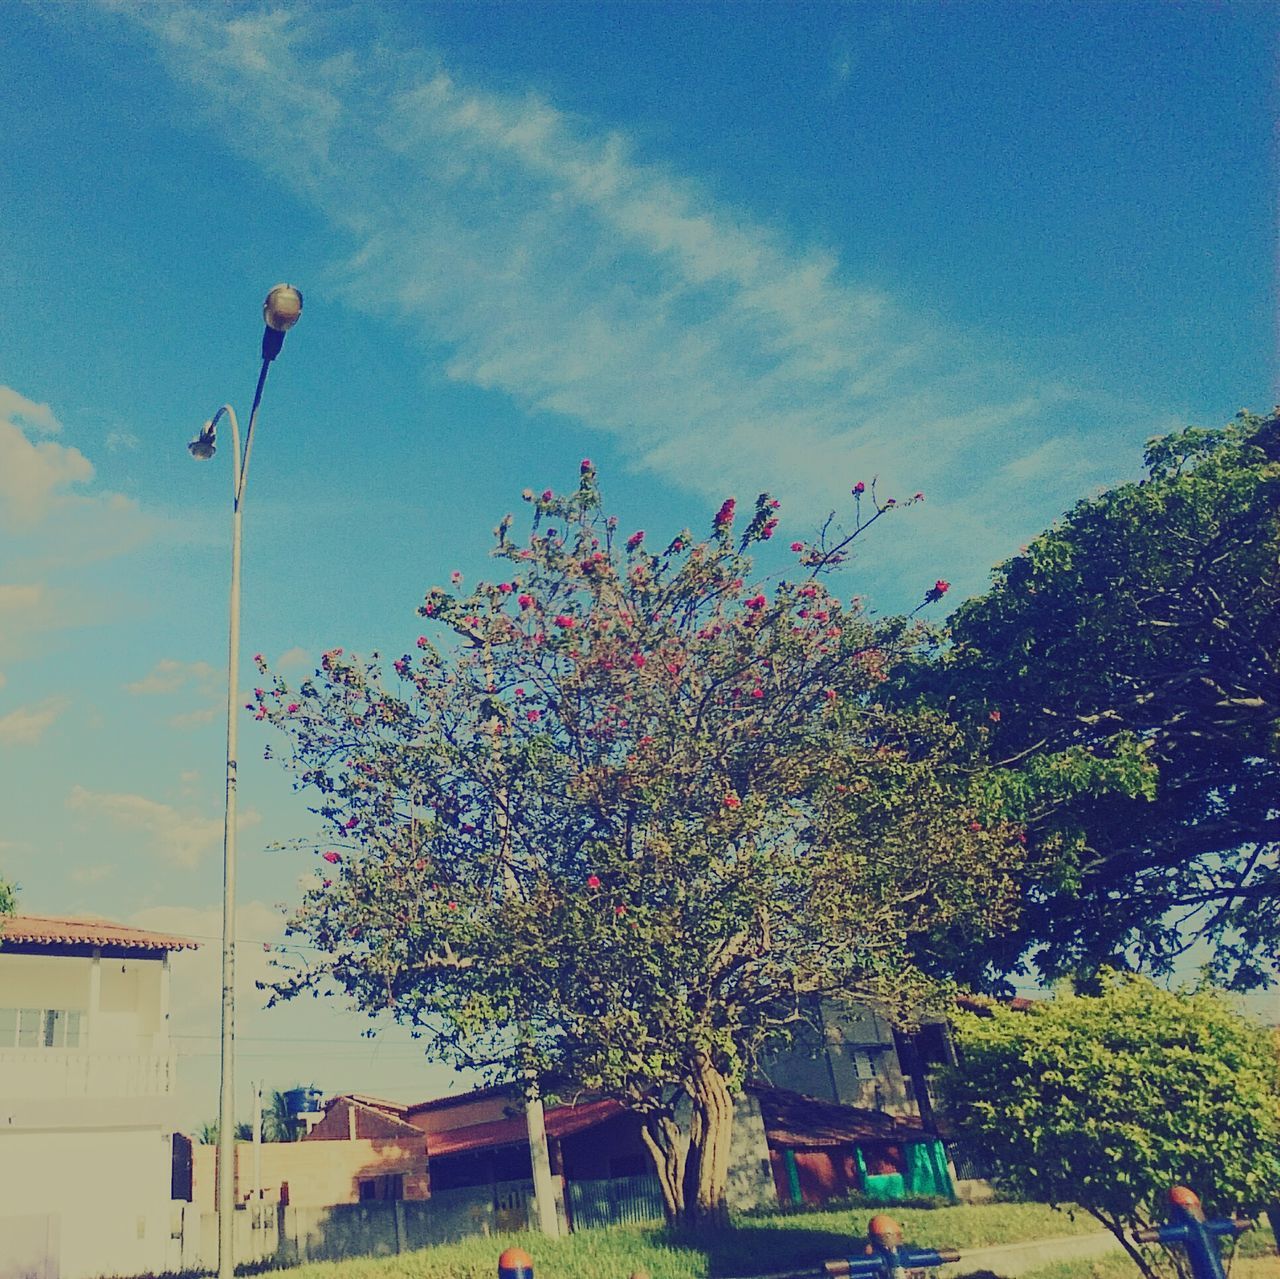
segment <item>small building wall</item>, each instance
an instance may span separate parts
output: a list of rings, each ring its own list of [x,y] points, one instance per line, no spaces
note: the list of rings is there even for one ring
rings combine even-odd
[[[390,1176],[403,1176],[402,1199],[424,1200],[430,1193],[427,1156],[423,1139],[414,1137],[387,1139],[361,1139],[354,1141],[307,1141],[260,1144],[263,1199],[270,1204],[282,1201],[281,1187],[287,1186],[287,1204],[298,1207],[323,1207],[360,1202],[360,1181]],[[192,1154],[193,1200],[200,1212],[215,1212],[217,1152],[215,1145],[195,1145]],[[242,1203],[254,1194],[254,1160],[252,1143],[240,1142],[236,1144],[237,1200]]]
[[[495,1095],[485,1096],[459,1102],[455,1105],[434,1106],[417,1111],[411,1109],[406,1116],[407,1121],[425,1133],[432,1134],[504,1119],[523,1113],[523,1103],[513,1090],[503,1090]]]
[[[322,1141],[362,1139],[393,1139],[407,1137],[404,1121],[388,1116],[369,1106],[340,1096],[326,1106],[323,1118],[313,1125],[303,1141]]]
[[[919,1113],[910,1079],[902,1071],[891,1026],[869,1009],[824,1000],[813,1010],[813,1024],[800,1029],[792,1046],[765,1056],[760,1064],[763,1077],[774,1086],[823,1100],[914,1118]],[[874,1071],[873,1077],[864,1078],[868,1066]]]

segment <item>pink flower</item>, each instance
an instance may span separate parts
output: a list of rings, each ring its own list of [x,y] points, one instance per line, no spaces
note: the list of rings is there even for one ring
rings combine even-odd
[[[544,490],[541,496],[541,501],[548,502],[553,498],[553,491],[549,488]]]
[[[684,542],[678,538],[671,543],[671,550],[676,553],[683,551],[684,547]]]
[[[741,804],[740,798],[735,794],[731,792],[725,796],[722,802],[724,807],[731,810],[739,808]]]
[[[590,458],[583,458],[580,463],[580,472],[584,474],[589,472],[594,468]]]
[[[340,863],[342,859],[340,854],[335,851],[330,850],[323,854],[323,860],[330,864],[336,864]]]
[[[417,647],[425,649],[428,645],[429,641],[425,635],[420,635],[417,639]]]
[[[968,829],[972,832],[978,832],[982,830],[981,823],[975,820],[968,823]]]
[[[346,823],[346,830],[354,829],[358,824],[358,817],[352,816]]]
[[[599,889],[601,885],[601,881],[598,875],[592,874],[587,877],[586,883],[589,889]]]
[[[866,487],[865,482],[858,481],[851,490],[852,494],[856,497],[860,496],[865,491]]]
[[[835,689],[827,688],[824,695],[827,701],[835,701],[837,696]]]
[[[526,593],[521,593],[517,598],[518,605],[522,610],[526,610],[534,604],[534,600],[532,596]]]
[[[775,499],[769,502],[769,507],[776,510],[780,508],[780,501]]]
[[[626,547],[628,551],[633,551],[640,546],[644,539],[645,535],[644,530],[639,530],[631,535],[626,542]]]
[[[778,525],[778,519],[771,519],[765,523],[761,530],[760,534],[761,540],[767,540],[771,538]]]
[[[322,887],[327,889],[331,887],[334,882],[330,879],[326,878],[322,880]]]
[[[619,904],[614,907],[615,916],[619,917],[624,916],[627,912],[627,906],[623,904]]]
[[[950,583],[944,580],[939,579],[935,584],[934,589],[941,595],[946,593],[950,588]]]
[[[751,691],[750,696],[755,699],[762,699],[764,696],[764,691],[762,687],[756,686]]]
[[[713,521],[713,526],[717,529],[722,529],[732,523],[734,516],[736,504],[736,499],[731,497],[724,500]]]
[[[554,625],[562,629],[571,629],[575,626],[575,621],[572,617],[562,614],[554,617]]]
[[[288,704],[287,708],[287,713],[292,714],[296,713],[299,709],[299,705],[297,702]]]
[[[451,572],[450,577],[451,582],[456,585],[462,582],[462,575],[460,571],[454,570],[456,571]]]
[[[458,905],[456,901],[451,900],[447,902],[447,909],[452,912],[458,910]]]
[[[999,709],[994,709],[989,714],[989,719],[993,722],[1000,722],[1001,718],[1001,713]]]
[[[766,598],[762,593],[744,600],[744,604],[747,609],[754,611],[758,611],[764,607],[766,603]]]
[[[924,492],[916,492],[913,496],[912,500],[918,502],[924,500],[925,496]]]
[[[792,552],[802,552],[805,548],[805,544],[799,541],[795,541],[789,545]]]
[[[526,718],[528,722],[535,723],[540,720],[541,714],[539,710],[535,709],[531,709],[526,712]]]
[[[646,663],[646,659],[643,653],[637,652],[633,652],[630,659],[632,666],[637,669],[643,669]]]
[[[891,497],[886,500],[885,505],[886,508],[892,507],[896,506],[896,498]]]
[[[509,594],[513,589],[511,583],[499,583],[497,588],[501,594]]]
[[[514,690],[516,697],[522,697],[525,695],[525,691],[522,687],[518,687]]]

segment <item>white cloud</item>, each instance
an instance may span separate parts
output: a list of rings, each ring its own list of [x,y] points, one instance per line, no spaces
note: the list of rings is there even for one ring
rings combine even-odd
[[[178,730],[192,730],[213,722],[223,708],[218,706],[210,706],[172,715],[167,721],[169,726]]]
[[[0,521],[11,529],[32,527],[47,517],[65,490],[92,480],[94,468],[79,450],[47,440],[31,440],[27,431],[57,433],[61,428],[48,405],[34,403],[8,387],[0,386]]]
[[[62,697],[54,697],[36,704],[20,707],[0,716],[0,746],[30,745],[40,740],[46,731],[69,705],[69,699]]]
[[[105,441],[107,449],[112,452],[123,451],[135,451],[140,445],[140,439],[132,432],[116,429],[108,432]]]
[[[336,28],[284,10],[227,19],[219,10],[166,6],[132,11],[151,31],[172,68],[236,139],[252,139],[252,157],[320,208],[355,246],[339,275],[347,299],[384,316],[390,304],[433,345],[447,344],[450,377],[504,392],[525,408],[564,415],[615,435],[636,464],[694,489],[746,497],[770,485],[801,504],[803,526],[831,505],[847,503],[850,482],[880,474],[886,492],[963,493],[950,514],[945,572],[980,571],[1074,498],[1082,469],[1097,477],[1133,461],[1148,424],[1080,392],[1007,366],[976,343],[904,308],[872,283],[851,279],[831,252],[797,243],[710,196],[698,183],[640,155],[625,137],[567,115],[537,96],[498,93],[468,84],[425,55],[339,53],[312,44]],[[1081,440],[1080,465],[1068,475],[1036,464],[1045,438],[1069,430]],[[919,573],[925,538],[881,540]],[[277,110],[280,82],[292,85],[289,113]],[[1015,468],[1020,458],[1036,483],[1020,486]]]
[[[282,672],[288,670],[308,667],[314,664],[310,651],[297,645],[282,652],[276,661],[275,669]]]
[[[210,692],[218,674],[209,663],[203,661],[187,662],[167,658],[159,660],[149,673],[141,679],[124,685],[127,692],[136,695],[155,695],[172,694],[192,685],[203,693]]]
[[[75,784],[69,794],[65,804],[69,809],[122,830],[139,832],[146,841],[150,851],[164,860],[182,868],[192,869],[205,856],[222,846],[223,817],[209,817],[189,811],[181,811],[167,804],[138,794],[95,792]],[[240,810],[237,829],[246,829],[259,823],[261,815],[251,810]]]

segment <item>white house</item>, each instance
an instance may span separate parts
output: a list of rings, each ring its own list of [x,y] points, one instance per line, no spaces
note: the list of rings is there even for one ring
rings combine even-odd
[[[106,1274],[130,1275],[166,1270],[171,1231],[173,1058],[169,1037],[169,952],[196,947],[191,941],[96,920],[15,916],[0,920],[0,1278],[85,1279]]]

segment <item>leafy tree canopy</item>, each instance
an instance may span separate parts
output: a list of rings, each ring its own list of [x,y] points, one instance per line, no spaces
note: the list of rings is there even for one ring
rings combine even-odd
[[[724,1202],[732,1092],[766,1039],[795,1024],[811,994],[855,997],[903,1014],[954,966],[956,953],[1010,924],[1024,850],[1016,824],[992,819],[979,803],[973,763],[961,737],[934,711],[890,709],[880,693],[897,664],[928,641],[913,619],[879,619],[825,585],[856,539],[896,507],[858,485],[855,527],[791,545],[793,569],[767,582],[753,581],[749,547],[773,539],[779,504],[762,494],[739,532],[732,498],[716,512],[708,537],[623,535],[602,509],[594,470],[585,460],[576,490],[527,495],[533,531],[517,543],[507,516],[496,530],[500,580],[432,589],[420,610],[443,640],[424,635],[390,667],[334,650],[297,690],[266,674],[253,706],[288,736],[287,763],[329,827],[320,872],[289,926],[321,951],[321,961],[280,979],[277,997],[325,987],[412,1024],[434,1054],[510,1079],[523,1073],[618,1098],[641,1113],[671,1214],[717,1212]],[[688,1113],[688,1146],[676,1128]]]
[[[1256,1210],[1280,1191],[1280,1063],[1267,1032],[1245,1021],[1216,993],[1177,994],[1138,976],[1107,973],[1097,998],[1062,993],[1023,1012],[997,1005],[984,1014],[960,1014],[955,1026],[960,1063],[943,1081],[948,1110],[964,1143],[991,1163],[997,1183],[1032,1200],[1080,1204],[1120,1238],[1148,1277],[1161,1269],[1157,1253],[1135,1250],[1126,1233],[1165,1220],[1168,1190],[1176,1183],[1194,1188],[1211,1216]]]
[[[1280,955],[1280,590],[1280,417],[1244,414],[1220,430],[1189,429],[1151,442],[1146,452],[1147,477],[1085,500],[995,572],[991,591],[960,606],[950,622],[951,649],[942,663],[917,668],[908,687],[976,723],[1006,767],[989,773],[990,802],[1006,816],[1027,821],[1038,864],[1052,870],[1029,887],[1022,930],[1010,934],[1000,964],[1007,969],[1036,945],[1049,972],[1085,971],[1126,957],[1163,972],[1197,936],[1214,942],[1218,979],[1243,988],[1261,982]]]

